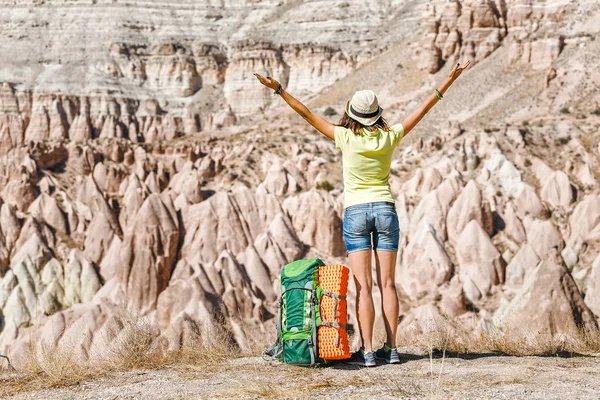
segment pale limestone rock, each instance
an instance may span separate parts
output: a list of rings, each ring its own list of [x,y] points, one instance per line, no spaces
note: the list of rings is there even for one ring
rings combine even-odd
[[[421,197],[426,195],[433,190],[434,190],[441,184],[443,179],[439,171],[435,168],[428,168],[424,170],[418,169],[413,177],[402,185],[401,190],[405,195],[413,197]]]
[[[440,287],[441,299],[438,305],[443,316],[451,319],[467,312],[466,302],[466,298],[463,291],[461,282],[456,274],[447,285]]]
[[[518,216],[514,206],[512,203],[508,202],[506,205],[504,214],[502,216],[504,221],[505,227],[504,232],[516,243],[521,243],[525,242],[527,238],[525,230],[521,221]]]
[[[520,291],[510,303],[499,308],[494,315],[495,324],[507,329],[517,329],[526,336],[530,334],[549,334],[553,336],[561,334],[568,335],[578,335],[580,330],[589,331],[594,331],[598,329],[597,323],[592,313],[584,302],[583,297],[579,291],[576,284],[563,263],[558,251],[552,250],[543,260],[529,275]]]
[[[23,223],[19,236],[14,246],[14,252],[19,252],[21,248],[29,242],[34,235],[37,241],[38,240],[45,249],[54,247],[55,238],[49,227],[45,223],[37,221],[33,217],[29,216]]]
[[[261,256],[263,261],[269,268],[272,277],[278,277],[282,266],[298,259],[303,254],[304,250],[302,245],[297,237],[289,219],[285,217],[282,212],[273,218],[268,227],[266,232],[257,236],[254,242],[254,246]]]
[[[292,174],[290,174],[281,161],[274,162],[268,170],[262,185],[267,193],[272,193],[278,196],[292,195],[300,191],[301,187]]]
[[[29,206],[28,212],[39,220],[43,221],[57,231],[63,233],[68,233],[68,228],[67,221],[63,212],[55,199],[47,194],[43,193]]]
[[[538,220],[534,220],[527,228],[527,241],[535,251],[539,258],[544,259],[551,250],[553,248],[557,248],[560,252],[564,247],[562,236],[554,224],[549,220],[544,221]]]
[[[185,167],[171,178],[169,185],[176,195],[183,193],[186,199],[189,204],[195,204],[201,202],[203,198],[201,187],[201,178],[200,178],[197,170],[190,164],[186,169]]]
[[[522,218],[526,216],[536,217],[540,215],[545,209],[539,198],[532,187],[526,184],[522,183],[521,185],[521,189],[515,198],[514,203],[518,212],[520,217]]]
[[[578,254],[570,247],[567,246],[562,250],[561,255],[562,258],[569,271],[572,271],[574,266],[578,263],[579,257],[578,259]]]
[[[12,247],[16,241],[19,235],[20,228],[20,224],[16,214],[16,208],[6,203],[2,203],[0,207],[0,230],[8,247]]]
[[[450,205],[457,197],[463,188],[464,186],[460,173],[453,168],[447,175],[446,179],[437,187],[436,191],[438,200],[444,212],[448,212]]]
[[[497,181],[499,187],[503,189],[504,192],[513,196],[517,196],[524,186],[521,179],[521,174],[515,166],[499,150],[495,150],[491,155],[484,163],[484,167]]]
[[[92,175],[99,188],[103,189],[101,190],[106,190],[106,179],[107,171],[105,166],[104,163],[100,162],[95,165],[93,170]]]
[[[155,309],[158,296],[167,285],[175,260],[180,231],[177,220],[174,216],[174,212],[155,194],[151,194],[146,199],[127,228],[120,252],[121,263],[116,272],[117,278],[129,301],[129,306],[143,314]]]
[[[162,191],[156,174],[154,171],[150,171],[146,177],[147,178],[143,181],[147,189],[152,193],[158,194]]]
[[[28,208],[38,195],[39,192],[37,188],[30,179],[29,175],[23,174],[19,179],[12,180],[7,184],[2,193],[2,199],[7,203],[16,207],[20,211],[26,211]]]
[[[543,161],[539,158],[533,156],[528,158],[531,162],[531,166],[530,168],[535,175],[540,184],[542,185],[548,181],[556,172],[551,168]]]
[[[268,301],[274,301],[277,299],[277,295],[273,289],[272,278],[267,267],[263,262],[258,252],[253,246],[249,246],[239,259],[243,266],[250,284],[254,289],[254,285]]]
[[[68,156],[67,165],[78,173],[83,176],[90,174],[92,171],[95,163],[95,159],[93,151],[89,147],[85,146],[75,145],[73,144],[68,147]]]
[[[489,237],[476,220],[471,220],[462,232],[458,239],[456,247],[456,253],[460,267],[459,272],[460,279],[463,283],[463,288],[466,295],[471,301],[477,301],[488,294],[492,287],[501,283],[504,281],[504,265],[501,255],[492,243]]]
[[[493,224],[492,215],[488,204],[484,203],[480,192],[474,180],[470,180],[460,194],[448,212],[447,223],[448,238],[451,243],[455,244],[458,238],[467,224],[472,220],[476,220],[484,229],[489,236],[493,233]]]
[[[506,286],[512,288],[520,288],[527,279],[528,274],[535,269],[538,264],[540,259],[534,250],[529,244],[524,243],[514,257],[511,259],[506,268]]]
[[[334,256],[339,256],[343,255],[345,246],[343,242],[342,233],[342,222],[336,211],[336,202],[329,192],[312,189],[297,196],[290,197],[283,202],[283,207],[290,217],[294,228],[297,233],[300,240],[312,246],[321,251]]]
[[[426,223],[433,227],[437,237],[443,242],[447,237],[445,218],[446,216],[446,212],[439,200],[437,195],[437,191],[432,191],[422,199],[415,209],[411,217],[410,223],[409,236],[414,236],[422,223]]]
[[[122,208],[119,217],[119,222],[122,229],[126,229],[133,220],[136,213],[150,193],[147,187],[139,180],[137,175],[133,174],[128,177],[127,184],[123,197]]]
[[[573,201],[573,192],[571,188],[571,184],[567,175],[561,171],[556,171],[551,175],[542,188],[541,193],[541,199],[554,207],[568,207]]]
[[[402,286],[404,290],[412,300],[416,300],[422,295],[433,291],[447,281],[453,273],[453,266],[449,258],[444,249],[443,244],[439,242],[432,227],[424,221],[421,225],[415,235],[409,238],[409,243],[402,255],[402,259],[399,270],[399,282]]]
[[[74,142],[85,142],[88,140],[92,139],[92,129],[91,122],[89,116],[84,112],[76,116],[69,128],[69,139]]]
[[[91,175],[89,175],[84,178],[82,185],[78,187],[76,200],[87,206],[93,215],[99,213],[103,213],[109,221],[110,225],[115,232],[120,233],[121,229],[112,209],[108,204],[104,195]]]
[[[103,280],[107,281],[115,277],[117,267],[119,264],[119,257],[122,241],[118,236],[114,235],[113,236],[112,240],[100,264],[99,273]]]
[[[12,291],[5,304],[4,313],[5,325],[16,327],[26,326],[31,321],[32,317],[27,306],[27,300],[20,286],[18,286]]]
[[[577,170],[576,175],[577,179],[584,185],[591,187],[597,187],[598,183],[592,171],[591,165],[587,162],[582,163]]]
[[[90,301],[101,286],[100,281],[94,267],[84,254],[78,250],[73,250],[70,254],[66,262],[64,270],[64,275],[65,305],[71,305],[77,303],[84,303]]]
[[[410,216],[408,212],[405,195],[401,194],[396,198],[395,204],[399,222],[400,234],[404,237],[409,230],[410,224]]]
[[[61,310],[63,307],[69,305],[65,302],[64,281],[64,274],[62,265],[53,257],[43,268],[41,272],[41,280],[45,290],[39,295],[39,304],[45,315],[51,315]]]
[[[407,335],[412,334],[429,334],[433,332],[438,332],[440,328],[446,326],[446,324],[439,311],[433,304],[428,303],[414,308],[404,317],[398,328],[401,334]]]
[[[587,305],[594,313],[597,317],[600,316],[600,255],[598,255],[592,265],[590,274],[587,283],[585,295],[585,302]]]
[[[225,192],[217,192],[207,200],[189,207],[188,220],[184,221],[185,233],[181,253],[182,257],[191,265],[199,263],[213,263],[225,249],[229,249],[235,254],[242,252],[250,244],[251,234],[247,223],[237,210],[238,208],[234,198]]]
[[[174,272],[169,286],[160,294],[157,305],[157,320],[159,328],[166,330],[174,324],[179,318],[183,318],[198,321],[204,324],[213,325],[217,325],[218,309],[224,305],[214,295],[219,293],[205,287],[202,283],[202,276],[201,267],[195,269],[184,263],[179,263]],[[180,330],[178,336],[184,334]]]
[[[95,264],[100,264],[104,256],[107,252],[115,234],[107,217],[101,213],[97,213],[94,217],[88,227],[84,245],[84,252],[86,257]]]
[[[584,243],[600,240],[600,195],[588,195],[576,206],[570,218],[569,223],[570,232],[569,241],[569,246],[578,251]]]

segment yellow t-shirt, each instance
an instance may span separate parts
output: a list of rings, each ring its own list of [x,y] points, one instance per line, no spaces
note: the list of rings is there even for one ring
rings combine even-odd
[[[363,130],[360,135],[355,135],[351,130],[337,125],[334,130],[335,146],[342,151],[343,159],[344,194],[344,208],[359,204],[383,201],[395,202],[388,181],[393,151],[404,135],[404,130],[402,124],[395,124],[387,132],[380,129],[370,132]]]

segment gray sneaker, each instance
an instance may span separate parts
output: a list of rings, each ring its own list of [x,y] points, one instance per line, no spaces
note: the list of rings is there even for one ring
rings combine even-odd
[[[384,344],[384,346],[376,351],[375,355],[377,359],[380,359],[385,361],[386,363],[391,364],[396,364],[400,363],[400,361],[398,353],[396,348],[391,348]]]
[[[345,361],[347,364],[363,366],[368,367],[372,367],[376,366],[376,358],[374,352],[365,352],[361,349],[351,354],[351,358]]]

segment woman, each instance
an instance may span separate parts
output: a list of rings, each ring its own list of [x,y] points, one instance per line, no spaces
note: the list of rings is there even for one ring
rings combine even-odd
[[[274,90],[299,114],[322,134],[335,141],[335,146],[343,152],[344,204],[343,233],[350,264],[356,286],[356,312],[362,344],[361,349],[353,354],[350,363],[366,366],[376,366],[376,358],[384,360],[388,363],[400,363],[396,347],[396,336],[399,313],[399,306],[395,283],[395,270],[399,239],[399,225],[393,198],[388,181],[393,150],[404,136],[408,135],[434,105],[443,98],[445,92],[470,64],[469,60],[465,65],[456,64],[441,87],[432,93],[421,107],[410,115],[400,124],[390,126],[382,116],[383,109],[379,105],[376,95],[370,90],[357,91],[346,105],[345,112],[338,125],[334,125],[312,112],[299,101],[286,92],[275,79],[254,74],[262,84]],[[377,277],[382,296],[382,308],[387,338],[384,346],[374,353],[372,347],[372,337],[375,313],[372,295],[372,249],[375,257]]]

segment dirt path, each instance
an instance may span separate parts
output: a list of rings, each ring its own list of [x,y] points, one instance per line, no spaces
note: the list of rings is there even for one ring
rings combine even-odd
[[[251,399],[265,398],[372,399],[540,399],[600,399],[600,357],[513,357],[490,355],[463,357],[454,356],[443,359],[439,357],[432,359],[406,355],[401,365],[384,365],[368,369],[341,365],[328,368],[300,368],[267,363],[259,358],[236,359],[217,371],[180,372],[163,370],[131,372],[108,378],[96,380],[71,388],[22,393],[9,397],[11,399],[103,399],[110,400],[133,399],[228,399],[232,398]]]

